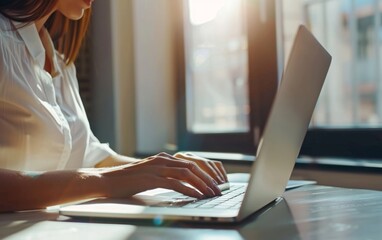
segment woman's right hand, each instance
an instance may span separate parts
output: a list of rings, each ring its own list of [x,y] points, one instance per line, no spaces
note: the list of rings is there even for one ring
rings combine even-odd
[[[100,170],[102,193],[105,197],[128,197],[143,191],[158,188],[162,188],[171,189],[186,195],[197,198],[211,197],[221,195],[221,192],[217,185],[217,182],[209,175],[205,172],[194,162],[177,158],[171,155],[164,153],[159,154],[134,163],[110,168],[105,168]]]
[[[132,196],[140,192],[156,188],[165,188],[174,190],[189,196],[197,198],[212,197],[221,194],[216,182],[213,178],[214,174],[203,171],[197,164],[192,161],[175,157],[164,153],[156,155],[139,161],[114,167],[71,170],[64,170],[41,172],[23,172],[4,169],[0,169],[0,182],[8,183],[1,187],[0,212],[39,209],[49,206],[61,204],[90,198],[105,197],[123,198]]]

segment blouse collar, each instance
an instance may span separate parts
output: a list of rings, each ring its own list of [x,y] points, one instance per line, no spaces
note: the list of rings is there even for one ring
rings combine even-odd
[[[25,43],[28,50],[31,55],[41,68],[44,68],[45,58],[45,49],[42,43],[40,38],[36,27],[34,23],[23,26],[25,24],[23,23],[14,22],[14,24],[19,34]]]
[[[43,31],[41,37],[40,36],[36,26],[34,23],[30,24],[24,26],[20,25],[22,23],[13,22],[19,34],[25,43],[28,50],[31,55],[41,68],[44,68],[45,63],[46,53],[52,60],[52,78],[58,75],[57,69],[58,69],[57,65],[57,61],[54,45],[47,30],[44,28],[41,30]],[[45,49],[44,47],[45,44]]]

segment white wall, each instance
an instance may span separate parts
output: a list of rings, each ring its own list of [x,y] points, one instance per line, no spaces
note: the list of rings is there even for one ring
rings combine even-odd
[[[173,33],[173,25],[171,19],[171,0],[114,0],[110,1],[98,1],[94,4],[92,38],[93,50],[93,68],[94,90],[93,117],[94,121],[93,130],[101,141],[109,142],[118,152],[129,155],[136,153],[154,153],[165,150],[166,144],[175,142],[175,71]]]
[[[136,95],[136,100],[137,152],[142,153],[153,153],[165,150],[166,144],[175,142],[175,99],[174,95],[175,87],[174,35],[173,30],[173,24],[171,20],[172,8],[171,4],[173,0],[133,0],[134,18],[135,65]]]

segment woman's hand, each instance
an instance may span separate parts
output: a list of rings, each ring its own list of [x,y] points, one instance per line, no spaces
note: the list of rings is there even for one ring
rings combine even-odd
[[[226,181],[226,177],[223,166],[217,162],[209,162],[208,160],[185,154],[177,154],[174,156],[164,153],[159,154],[134,163],[111,168],[99,169],[102,183],[102,191],[106,197],[127,197],[143,191],[158,188],[162,188],[171,189],[192,197],[198,198],[211,197],[222,194],[218,186],[218,182]]]
[[[198,156],[191,153],[180,153],[175,153],[174,157],[195,162],[199,167],[207,173],[213,178],[220,184],[224,183],[229,181],[228,180],[227,175],[222,163],[218,161],[214,161],[203,158]]]
[[[26,210],[43,208],[54,205],[85,199],[101,197],[129,197],[146,190],[157,188],[163,188],[172,189],[189,196],[197,198],[211,197],[222,194],[217,186],[219,178],[226,179],[225,173],[221,163],[211,161],[188,154],[179,153],[173,156],[165,153],[162,153],[139,161],[133,161],[128,164],[112,167],[60,171],[36,172],[22,172],[4,169],[0,169],[0,182],[8,183],[0,188],[2,194],[0,200],[0,212]]]

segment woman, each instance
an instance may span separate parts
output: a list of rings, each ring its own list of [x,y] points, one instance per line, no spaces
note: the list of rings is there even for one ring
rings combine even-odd
[[[89,21],[92,0],[0,0],[0,187],[0,212],[41,208],[66,202],[95,197],[128,197],[142,191],[159,187],[173,189],[187,195],[199,198],[216,196],[221,194],[217,185],[228,180],[221,162],[210,161],[188,154],[179,153],[173,156],[163,153],[141,160],[131,158],[117,154],[106,145],[99,142],[92,133],[78,91],[78,86],[73,63],[77,55]],[[52,42],[52,38],[56,41],[57,51]],[[183,182],[190,183],[191,187]]]

